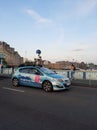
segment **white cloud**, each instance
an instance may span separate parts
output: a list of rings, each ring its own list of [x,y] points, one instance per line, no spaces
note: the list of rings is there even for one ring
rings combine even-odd
[[[86,15],[90,13],[94,10],[96,9],[97,5],[97,0],[80,0],[80,1],[77,5],[77,10],[76,10],[78,15]]]
[[[84,49],[79,48],[77,49],[72,50],[76,52],[84,51]]]
[[[52,23],[52,21],[39,15],[37,12],[31,9],[27,9],[26,12],[26,13],[32,17],[37,23],[44,23],[48,24]]]

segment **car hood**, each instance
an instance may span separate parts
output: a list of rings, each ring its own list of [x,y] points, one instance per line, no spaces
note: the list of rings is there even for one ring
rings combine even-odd
[[[57,74],[50,74],[49,76],[53,78],[60,79],[67,78],[65,76]]]

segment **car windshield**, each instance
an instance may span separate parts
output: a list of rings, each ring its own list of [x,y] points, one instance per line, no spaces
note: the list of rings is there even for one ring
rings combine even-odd
[[[55,74],[55,72],[47,68],[41,67],[40,70],[46,74]]]

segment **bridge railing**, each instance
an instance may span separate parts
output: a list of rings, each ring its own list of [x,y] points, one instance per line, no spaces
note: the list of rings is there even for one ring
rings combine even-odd
[[[73,75],[75,79],[89,80],[97,80],[97,71],[92,70],[86,71],[82,71],[78,70],[76,71],[75,71],[74,75]],[[65,75],[70,78],[71,78],[71,71],[69,70],[56,70],[56,72],[60,74]]]

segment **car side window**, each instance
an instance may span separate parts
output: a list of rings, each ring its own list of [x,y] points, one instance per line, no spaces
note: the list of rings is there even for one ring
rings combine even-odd
[[[38,70],[34,68],[30,68],[29,71],[30,74],[41,75],[43,75],[39,72],[41,71],[38,71]]]
[[[29,73],[29,69],[27,68],[23,68],[18,71],[21,73]]]

